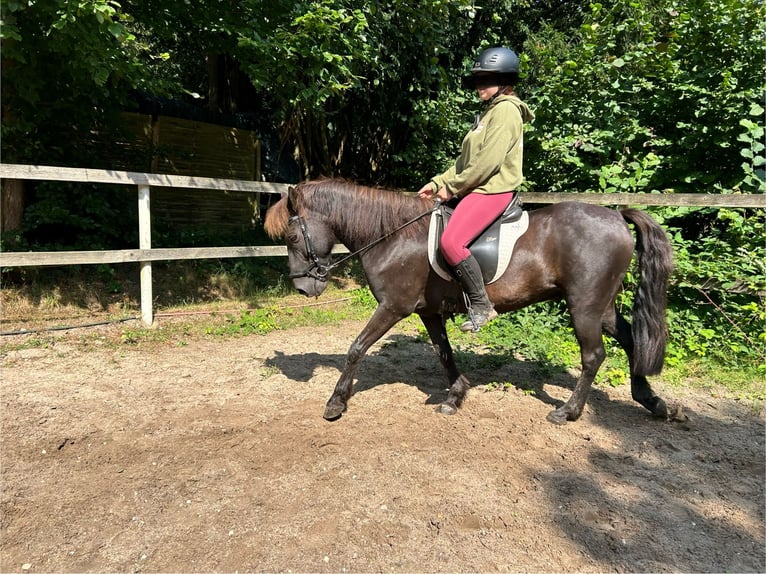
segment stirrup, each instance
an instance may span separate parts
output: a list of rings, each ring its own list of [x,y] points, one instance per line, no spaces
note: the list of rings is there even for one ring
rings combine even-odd
[[[460,329],[464,332],[478,332],[480,328],[498,316],[498,314],[492,305],[486,313],[480,312],[474,312],[473,307],[467,294],[463,293],[465,303],[468,317],[468,320],[461,324]]]
[[[460,327],[461,331],[466,332],[478,332],[480,328],[498,316],[498,313],[492,308],[487,314],[479,313],[475,314],[469,311],[468,316],[469,320],[464,322]]]

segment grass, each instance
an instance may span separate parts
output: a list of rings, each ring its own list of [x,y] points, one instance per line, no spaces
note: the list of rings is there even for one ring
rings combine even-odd
[[[5,333],[22,329],[33,331],[100,321],[114,321],[140,317],[140,289],[137,266],[132,264],[115,266],[74,266],[66,268],[28,268],[4,270],[0,276],[2,287],[0,291],[0,331]],[[277,306],[303,306],[310,302],[296,294],[284,277],[282,267],[266,258],[259,258],[260,265],[256,266],[250,261],[229,260],[225,261],[163,262],[153,265],[153,304],[156,317],[177,322],[197,316],[238,315],[248,309],[255,310]],[[349,280],[343,276],[334,280],[323,300],[336,296],[349,297],[346,293],[332,295],[349,286]]]
[[[140,297],[137,287],[129,285],[131,275],[117,276],[113,273],[104,275],[108,282],[120,281],[124,289],[118,292],[110,290],[98,271],[67,274],[55,271],[34,276],[31,281],[4,281],[0,296],[0,331],[4,334],[27,332],[24,336],[0,337],[0,352],[49,346],[65,331],[84,346],[108,344],[134,346],[169,343],[181,346],[198,337],[226,337],[265,334],[274,330],[314,325],[321,326],[347,320],[367,319],[372,312],[375,303],[368,290],[359,288],[357,283],[342,277],[331,282],[320,300],[310,300],[296,293],[280,279],[269,279],[270,287],[259,287],[255,281],[221,269],[211,275],[207,270],[194,270],[193,266],[184,265],[155,275],[155,325],[146,328],[140,321]],[[79,329],[75,327],[95,324],[119,323],[119,329]]]
[[[491,371],[510,361],[525,361],[534,363],[539,376],[550,377],[567,370],[579,371],[580,361],[579,347],[569,324],[568,314],[556,303],[543,303],[502,316],[485,327],[477,334],[461,333],[456,324],[448,323],[448,332],[460,367],[466,370],[486,369]],[[712,359],[701,357],[666,365],[661,375],[653,378],[677,388],[691,388],[708,393],[713,399],[724,397],[747,402],[756,411],[762,411],[766,402],[766,384],[762,370],[758,365],[742,366],[723,365]],[[626,355],[613,339],[604,336],[604,343],[607,354],[594,382],[595,386],[615,387],[629,383],[629,370]],[[526,388],[523,382],[496,380],[487,385],[487,391],[505,391],[515,387],[525,393],[534,391]]]

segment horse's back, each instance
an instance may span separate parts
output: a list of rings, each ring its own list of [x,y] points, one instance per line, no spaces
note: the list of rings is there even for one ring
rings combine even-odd
[[[619,211],[596,205],[569,201],[555,204],[539,209],[530,211],[530,237],[539,245],[563,254],[576,258],[578,254],[591,257],[596,253],[609,257],[626,251],[631,254],[634,244],[631,232]]]
[[[508,269],[501,279],[490,286],[491,295],[499,310],[509,310],[547,299],[568,298],[574,291],[599,291],[605,286],[610,293],[621,280],[630,263],[634,246],[633,235],[619,211],[595,205],[575,202],[564,202],[529,211],[529,229],[518,241]]]

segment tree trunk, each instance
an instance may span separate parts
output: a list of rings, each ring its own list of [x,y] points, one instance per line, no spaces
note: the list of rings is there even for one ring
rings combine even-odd
[[[0,211],[0,232],[7,232],[17,230],[21,228],[24,209],[24,181],[19,179],[3,179],[0,196],[1,200]]]
[[[219,63],[219,56],[216,54],[209,54],[207,58],[208,84],[208,110],[215,112],[220,112],[221,96],[219,85],[220,68]]]

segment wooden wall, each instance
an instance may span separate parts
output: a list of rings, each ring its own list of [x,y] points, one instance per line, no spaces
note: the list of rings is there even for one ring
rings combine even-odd
[[[125,133],[121,135],[119,144],[124,158],[131,158],[132,167],[119,166],[136,170],[135,162],[146,163],[145,170],[154,173],[258,181],[261,175],[260,158],[260,141],[253,131],[164,116],[153,118],[149,114],[123,113]],[[220,229],[228,233],[249,230],[259,222],[259,194],[231,191],[198,190],[175,188],[153,189],[152,198],[153,227],[160,230],[164,227],[176,229],[193,228]]]

